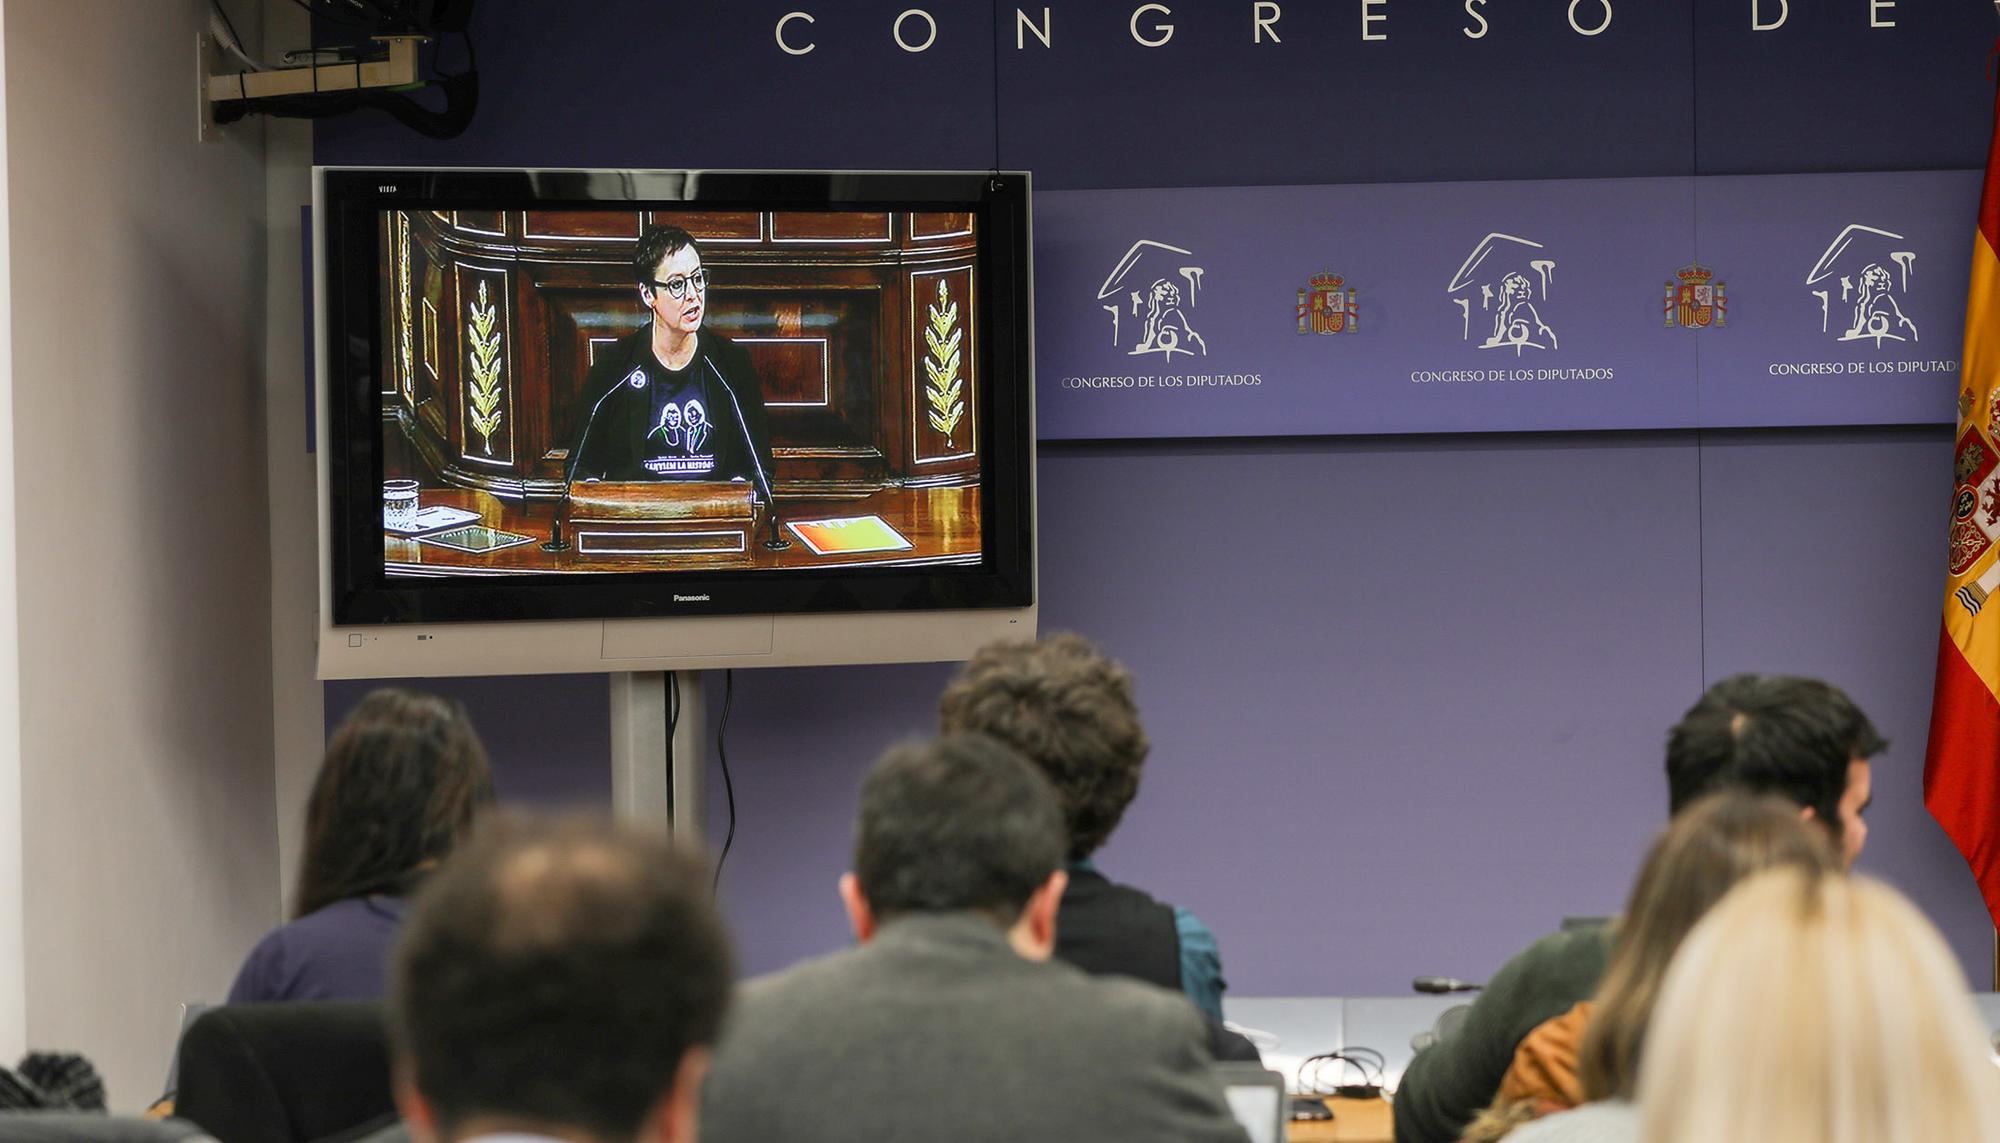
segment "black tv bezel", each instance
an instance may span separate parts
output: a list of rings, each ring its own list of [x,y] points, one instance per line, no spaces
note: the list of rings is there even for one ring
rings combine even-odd
[[[472,621],[608,619],[1027,607],[1033,604],[1033,355],[1030,276],[1029,177],[1021,172],[863,172],[324,168],[316,210],[322,264],[317,279],[325,361],[322,409],[331,624],[337,626]],[[635,209],[971,211],[979,218],[976,303],[980,330],[976,422],[981,455],[981,561],[977,566],[873,567],[527,574],[409,579],[387,575],[381,513],[383,459],[380,211],[399,209],[585,209],[618,205]]]

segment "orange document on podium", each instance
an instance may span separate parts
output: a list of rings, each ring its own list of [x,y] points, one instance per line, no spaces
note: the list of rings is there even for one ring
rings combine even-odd
[[[913,545],[879,516],[873,514],[859,517],[826,519],[788,523],[788,527],[817,555],[848,554],[911,549]]]

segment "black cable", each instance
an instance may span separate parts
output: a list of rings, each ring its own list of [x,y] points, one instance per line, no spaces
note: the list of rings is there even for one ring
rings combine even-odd
[[[666,672],[666,679],[668,687],[665,715],[666,729],[666,765],[668,777],[668,806],[670,827],[676,815],[675,794],[675,741],[680,713],[680,697],[677,672]]]
[[[725,862],[731,847],[736,827],[736,809],[732,781],[727,759],[725,737],[733,699],[733,670],[724,670],[725,685],[724,698],[717,733],[717,754],[724,783],[727,808],[727,824],[724,841],[717,860],[712,885],[712,895],[719,894],[719,884]]]
[[[1383,1073],[1384,1058],[1380,1051],[1362,1046],[1354,1046],[1344,1049],[1308,1056],[1301,1060],[1295,1074],[1295,1086],[1300,1092],[1315,1095],[1336,1095],[1349,1098],[1372,1098],[1381,1094],[1386,1085]],[[1363,1082],[1358,1084],[1345,1082],[1345,1072],[1350,1067],[1359,1073]],[[1339,1070],[1331,1081],[1324,1079],[1321,1072],[1330,1064],[1339,1064]]]
[[[1002,147],[1001,122],[1001,86],[1000,71],[1001,63],[999,5],[996,0],[991,14],[993,27],[992,74],[992,101],[994,154],[992,173],[997,176],[1000,172]]]
[[[432,69],[438,76],[446,78],[476,74],[477,69],[476,52],[469,27],[458,32],[465,49],[467,60],[465,68],[457,72],[446,72],[443,62],[445,56],[444,47],[444,33],[436,33],[436,45],[433,49],[431,60]]]
[[[1384,1071],[1386,1060],[1380,1052],[1364,1047],[1350,1047],[1344,1050],[1349,1058],[1362,1071],[1364,1083],[1371,1084],[1379,1090],[1387,1086]]]

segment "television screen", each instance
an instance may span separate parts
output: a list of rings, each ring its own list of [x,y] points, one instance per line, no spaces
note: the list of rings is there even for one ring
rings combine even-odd
[[[1032,603],[1032,433],[1026,176],[1017,174],[324,170],[319,198],[325,347],[328,589],[333,624],[1019,607]]]

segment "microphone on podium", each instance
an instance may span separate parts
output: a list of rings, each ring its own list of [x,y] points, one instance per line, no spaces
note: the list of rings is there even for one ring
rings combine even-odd
[[[704,353],[703,358],[711,372],[729,397],[747,449],[751,457],[755,479],[754,487],[763,495],[767,507],[769,535],[762,545],[768,550],[777,551],[791,547],[791,542],[783,537],[777,512],[774,488],[769,475],[762,466],[756,443],[752,438],[745,414],[732,386],[711,358]]]
[[[595,402],[586,418],[573,452],[564,465],[562,483],[552,522],[550,538],[540,545],[541,550],[554,553],[570,550],[571,544],[563,535],[564,524],[571,506],[571,491],[590,431],[598,412],[609,397],[623,387],[623,381],[609,389]]]

